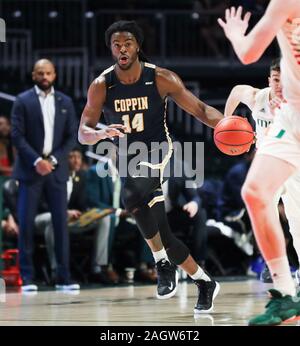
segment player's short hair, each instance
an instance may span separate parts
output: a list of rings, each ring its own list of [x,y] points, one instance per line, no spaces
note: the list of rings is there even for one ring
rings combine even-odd
[[[111,44],[111,37],[114,33],[119,32],[130,32],[135,38],[139,46],[141,47],[144,39],[144,35],[142,30],[140,26],[134,21],[129,21],[122,20],[115,22],[111,25],[108,28],[105,32],[105,41],[108,48],[110,48]]]
[[[270,74],[273,70],[274,71],[280,72],[280,58],[275,58],[277,59],[272,60],[270,67]]]

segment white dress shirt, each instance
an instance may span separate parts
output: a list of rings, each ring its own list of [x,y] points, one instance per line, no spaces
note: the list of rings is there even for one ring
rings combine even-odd
[[[47,94],[35,85],[35,89],[38,96],[41,107],[43,117],[44,129],[45,136],[44,139],[43,154],[47,156],[51,153],[53,144],[54,130],[55,110],[55,106],[54,89],[52,86],[50,93]]]
[[[69,203],[71,196],[71,195],[73,191],[74,183],[74,179],[76,175],[76,173],[74,172],[72,172],[67,182],[67,200]]]

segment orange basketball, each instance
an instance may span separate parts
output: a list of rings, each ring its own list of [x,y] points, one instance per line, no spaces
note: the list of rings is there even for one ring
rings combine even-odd
[[[235,115],[223,118],[217,125],[214,130],[214,141],[219,150],[227,155],[234,156],[242,154],[248,151],[255,139],[255,135],[253,129],[251,125],[247,119],[239,116]]]

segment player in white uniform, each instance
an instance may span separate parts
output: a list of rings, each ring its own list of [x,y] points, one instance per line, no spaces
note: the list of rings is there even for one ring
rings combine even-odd
[[[269,87],[262,89],[258,89],[248,85],[238,85],[233,88],[226,102],[225,109],[225,116],[231,116],[240,102],[248,106],[252,112],[252,116],[255,121],[256,135],[256,147],[258,148],[266,134],[267,130],[274,120],[275,112],[280,112],[281,104],[284,100],[282,96],[282,90],[280,76],[280,62],[278,58],[270,65]],[[298,172],[290,177],[275,195],[274,206],[276,209],[281,197],[283,201],[286,215],[289,222],[290,232],[293,238],[294,246],[299,260],[300,258],[300,172]],[[296,274],[296,279],[299,286],[299,269]]]
[[[218,22],[231,42],[236,53],[241,61],[245,64],[253,63],[259,59],[276,36],[278,40],[282,55],[281,64],[281,78],[284,98],[287,102],[282,104],[280,113],[275,118],[255,157],[242,190],[242,194],[248,210],[257,242],[271,272],[275,290],[270,290],[271,300],[268,304],[264,313],[253,318],[248,323],[252,325],[266,325],[279,324],[283,321],[300,314],[300,300],[296,293],[296,288],[291,274],[287,257],[283,232],[273,202],[276,192],[288,179],[300,169],[300,54],[300,0],[271,0],[269,5],[264,15],[253,29],[245,36],[251,13],[247,13],[242,19],[242,7],[227,9],[225,15],[225,21],[219,18]]]

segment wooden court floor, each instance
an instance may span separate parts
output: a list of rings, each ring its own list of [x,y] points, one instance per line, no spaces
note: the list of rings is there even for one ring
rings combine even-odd
[[[35,294],[13,293],[6,293],[6,303],[0,303],[0,326],[14,325],[27,326],[136,326],[201,326],[242,326],[247,325],[248,318],[262,311],[267,300],[266,290],[272,285],[263,284],[256,280],[243,280],[238,281],[234,280],[220,283],[222,288],[214,304],[214,312],[208,315],[201,315],[195,318],[193,312],[193,307],[197,297],[197,291],[194,284],[185,282],[180,283],[175,297],[168,300],[156,300],[155,295],[155,285],[144,286],[123,286],[87,289],[82,289],[79,294],[58,292],[52,290],[39,292]],[[300,321],[294,320],[284,325],[300,325]]]

